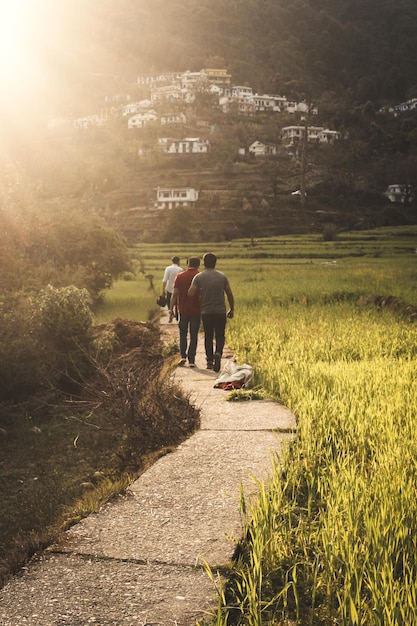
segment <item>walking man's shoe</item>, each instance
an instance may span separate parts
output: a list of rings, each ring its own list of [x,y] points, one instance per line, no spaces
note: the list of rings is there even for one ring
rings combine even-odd
[[[215,372],[219,372],[220,371],[221,361],[221,356],[219,353],[215,353],[214,356],[214,361],[213,368]]]
[[[213,368],[213,362],[207,362],[207,369],[212,370]]]
[[[197,365],[193,362],[189,362],[189,367],[191,368],[195,368],[196,366]]]
[[[178,362],[177,366],[184,366],[186,363],[186,358],[181,358]]]

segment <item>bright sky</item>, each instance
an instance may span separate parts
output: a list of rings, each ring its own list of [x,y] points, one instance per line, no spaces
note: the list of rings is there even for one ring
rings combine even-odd
[[[0,74],[2,97],[6,97],[9,90],[17,90],[21,81],[27,80],[40,70],[37,66],[36,51],[33,49],[37,34],[36,16],[33,15],[33,3],[29,0],[0,0]]]
[[[36,107],[41,108],[41,94],[51,87],[54,81],[53,68],[61,52],[59,38],[62,33],[63,19],[60,19],[60,0],[0,0],[0,121],[4,123],[4,116],[16,117],[24,110],[28,112]]]

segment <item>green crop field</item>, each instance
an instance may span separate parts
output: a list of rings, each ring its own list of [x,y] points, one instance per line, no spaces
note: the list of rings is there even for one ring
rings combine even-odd
[[[271,397],[281,401],[293,411],[297,420],[297,434],[283,461],[278,459],[268,485],[260,485],[259,502],[249,508],[242,493],[242,513],[246,521],[241,558],[231,567],[228,585],[219,585],[219,609],[214,622],[248,624],[323,624],[396,626],[414,624],[417,611],[417,427],[416,368],[417,344],[417,229],[412,227],[345,234],[332,243],[316,237],[286,237],[208,246],[194,245],[140,245],[132,253],[140,260],[143,273],[152,275],[159,291],[163,270],[174,252],[183,258],[213,250],[219,257],[217,268],[228,275],[236,300],[236,315],[227,328],[227,340],[240,362],[247,361],[256,369],[255,384]]]

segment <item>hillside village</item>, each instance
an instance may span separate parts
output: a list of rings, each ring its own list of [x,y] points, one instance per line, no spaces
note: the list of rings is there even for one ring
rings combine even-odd
[[[321,181],[320,167],[307,163],[305,146],[310,143],[312,151],[343,141],[344,133],[314,121],[322,118],[316,106],[279,95],[255,93],[250,86],[233,84],[231,74],[225,69],[209,69],[196,72],[189,71],[139,75],[128,93],[119,93],[106,96],[98,112],[69,121],[51,121],[49,130],[58,132],[62,129],[88,137],[92,133],[108,128],[115,129],[126,138],[125,147],[133,156],[141,175],[137,182],[132,181],[131,193],[116,192],[104,200],[108,215],[121,219],[123,232],[134,239],[138,237],[139,222],[147,237],[160,230],[161,217],[156,218],[154,213],[181,207],[211,207],[214,221],[217,208],[222,208],[223,217],[229,213],[227,207],[235,209],[228,219],[230,225],[239,220],[237,210],[246,211],[245,221],[251,212],[254,218],[263,219],[266,224],[277,221],[276,209],[279,194],[283,194],[290,208],[281,209],[280,224],[288,213],[294,214],[294,201],[306,198],[308,185],[317,187]],[[225,172],[221,173],[213,145],[217,141],[221,128],[230,125],[230,118],[237,124],[251,125],[251,134],[257,132],[259,136],[235,147],[230,157],[235,163],[225,182]],[[379,195],[394,203],[412,201],[412,191],[399,186],[396,192],[381,188]],[[380,113],[397,115],[408,108],[406,103]],[[243,194],[231,183],[237,176],[248,189]],[[168,175],[168,164],[161,161],[164,156],[171,163],[172,175]],[[265,129],[268,124],[275,124],[268,138]],[[193,163],[184,168],[186,156],[194,158]],[[317,218],[311,218],[309,226],[313,228]],[[243,163],[251,168],[251,173],[244,171]],[[272,164],[270,173],[265,169],[268,162]],[[237,226],[225,226],[227,232]],[[124,196],[135,198],[129,201]]]
[[[161,127],[186,124],[187,118],[184,112],[180,110],[165,112],[168,107],[178,109],[182,106],[193,105],[196,101],[198,94],[207,94],[223,113],[233,110],[243,116],[254,116],[259,113],[279,113],[307,115],[317,115],[317,108],[310,106],[305,102],[296,102],[284,96],[265,94],[254,94],[251,87],[231,84],[231,75],[224,69],[204,69],[199,72],[186,71],[182,73],[174,73],[150,75],[142,75],[137,78],[138,86],[149,91],[149,97],[132,103],[131,97],[118,95],[106,98],[107,106],[102,109],[101,113],[79,118],[73,121],[74,128],[83,130],[104,124],[114,117],[126,119],[128,129],[143,128],[149,124],[156,123]],[[158,141],[162,151],[169,154],[182,153],[205,153],[209,151],[210,145],[207,139],[186,138],[172,142],[168,137],[160,137]],[[311,142],[328,143],[340,137],[340,133],[320,126],[307,126],[307,140]],[[305,128],[305,124],[283,127],[281,137],[286,146],[291,146],[302,138]],[[247,151],[257,156],[263,156],[277,152],[271,146],[256,142],[246,147],[242,147],[240,153]],[[143,156],[147,153],[141,148],[139,154]],[[129,102],[123,104],[117,104],[124,99]]]
[[[104,124],[115,116],[126,118],[127,128],[142,128],[151,122],[158,121],[161,126],[186,122],[186,116],[181,112],[165,112],[163,108],[173,108],[195,104],[198,94],[205,94],[211,97],[221,111],[228,112],[232,109],[242,115],[250,116],[261,112],[280,113],[317,113],[317,108],[309,107],[306,102],[296,102],[283,96],[264,94],[254,94],[252,88],[247,86],[232,85],[231,76],[225,69],[204,69],[199,72],[192,72],[188,70],[184,72],[159,74],[141,75],[137,77],[137,87],[148,97],[136,102],[131,102],[131,96],[118,94],[104,98],[106,106],[102,108],[101,112],[74,120],[73,124],[75,128],[82,129]]]
[[[297,146],[303,141],[304,135],[309,143],[330,144],[341,137],[340,132],[317,125],[307,124],[307,119],[318,114],[317,108],[308,105],[305,101],[298,102],[283,96],[253,93],[252,87],[232,84],[232,78],[226,69],[203,69],[198,72],[182,72],[139,75],[136,81],[137,92],[144,97],[136,100],[129,94],[119,94],[106,97],[100,112],[73,120],[71,125],[76,131],[85,132],[117,121],[131,131],[153,127],[157,133],[154,142],[138,142],[137,157],[144,158],[157,154],[176,155],[202,155],[211,152],[211,142],[207,136],[181,136],[180,129],[188,124],[187,112],[198,110],[198,103],[202,99],[220,112],[226,114],[232,112],[244,118],[252,118],[258,115],[277,115],[294,116],[300,123],[282,127],[278,144],[257,139],[238,148],[236,156],[268,157],[278,155],[283,146],[291,157],[298,154]],[[176,206],[189,206],[199,199],[199,191],[192,188],[161,188],[157,186],[153,203],[150,208],[172,208]],[[196,124],[203,130],[212,132],[213,128],[209,121],[197,118]],[[176,137],[172,136],[169,129],[175,130]]]

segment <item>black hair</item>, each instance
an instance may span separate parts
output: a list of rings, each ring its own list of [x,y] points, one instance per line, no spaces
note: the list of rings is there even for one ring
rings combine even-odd
[[[211,269],[216,267],[215,266],[217,261],[217,258],[215,254],[211,253],[206,253],[203,257],[204,266]]]
[[[188,265],[189,267],[198,268],[200,265],[200,258],[196,257],[190,257],[188,260]]]

